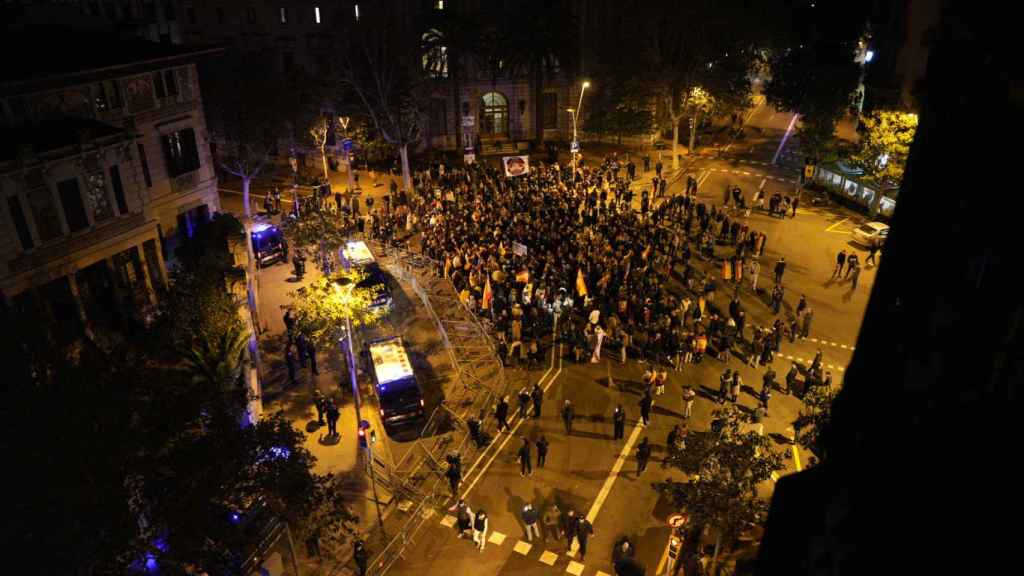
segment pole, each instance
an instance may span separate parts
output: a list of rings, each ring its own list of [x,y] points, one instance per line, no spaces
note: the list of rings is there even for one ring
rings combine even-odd
[[[353,392],[357,423],[357,430],[361,423],[361,401],[356,372],[356,367],[354,353],[354,334],[352,330],[350,316],[346,316],[347,341],[348,341],[347,351],[349,367],[350,379]],[[376,485],[372,447],[370,439],[366,438],[367,451],[369,462],[369,472],[378,521],[380,525],[382,536],[384,533],[384,529],[379,499]]]

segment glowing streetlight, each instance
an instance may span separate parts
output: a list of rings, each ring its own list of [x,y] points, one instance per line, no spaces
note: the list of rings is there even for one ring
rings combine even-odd
[[[581,109],[584,92],[590,85],[589,81],[584,81],[581,86],[579,101],[576,108],[568,108],[567,111],[572,115],[573,129],[573,143],[571,151],[572,161],[573,178],[575,181],[576,173],[577,155],[579,150],[577,129],[579,113]]]

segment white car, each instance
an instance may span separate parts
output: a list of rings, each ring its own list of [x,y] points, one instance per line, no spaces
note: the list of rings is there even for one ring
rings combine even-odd
[[[887,238],[890,226],[879,222],[869,222],[855,229],[852,233],[855,241],[868,247],[883,247]]]

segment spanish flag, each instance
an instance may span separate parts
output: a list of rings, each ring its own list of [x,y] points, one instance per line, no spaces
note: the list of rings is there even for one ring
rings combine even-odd
[[[576,281],[576,289],[579,296],[586,297],[588,293],[586,282],[581,268],[578,268],[578,273]]]
[[[518,271],[516,275],[516,281],[519,283],[525,284],[529,283],[530,275],[528,269],[523,269]]]
[[[488,278],[485,285],[482,298],[481,308],[485,310],[489,310],[493,299],[492,287],[491,286],[490,278]]]

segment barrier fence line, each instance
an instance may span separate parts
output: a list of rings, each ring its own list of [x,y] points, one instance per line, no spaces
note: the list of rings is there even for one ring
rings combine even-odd
[[[432,413],[413,448],[408,451],[387,476],[394,495],[416,503],[409,510],[409,517],[385,546],[373,558],[367,573],[376,576],[382,576],[400,558],[430,517],[444,504],[447,498],[447,488],[440,461],[443,451],[463,450],[470,437],[463,425],[467,415],[477,414],[481,419],[481,428],[486,433],[490,421],[484,417],[488,406],[509,390],[510,384],[494,345],[479,318],[463,304],[450,280],[442,279],[440,290],[434,290],[429,280],[436,277],[437,263],[429,258],[392,247],[395,262],[387,267],[391,272],[409,284],[433,320],[455,370],[459,394],[446,399]],[[464,349],[472,348],[481,353],[469,356],[470,362],[455,352],[460,346]],[[449,399],[467,405],[457,413],[448,403]],[[496,371],[494,378],[485,380],[484,369]],[[460,421],[447,430],[450,416]],[[420,473],[425,466],[433,469],[434,474]],[[435,301],[444,306],[439,314]],[[428,289],[421,282],[421,278],[427,279]],[[331,573],[341,570],[339,564]]]

